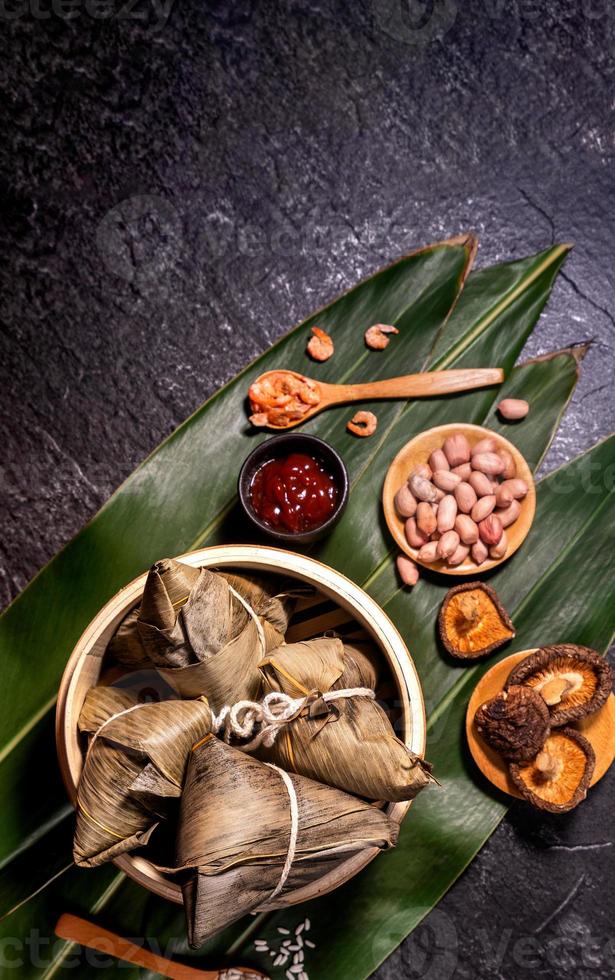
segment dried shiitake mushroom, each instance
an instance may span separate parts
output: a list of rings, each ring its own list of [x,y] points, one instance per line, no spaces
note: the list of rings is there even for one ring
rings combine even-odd
[[[549,734],[542,749],[531,763],[510,762],[509,769],[512,780],[522,796],[535,806],[553,813],[562,813],[572,809],[585,799],[594,770],[595,760],[594,750],[588,740],[573,728],[562,728]]]
[[[558,727],[597,711],[607,700],[611,692],[613,680],[613,672],[607,661],[597,653],[589,648],[570,644],[562,644],[543,647],[520,662],[510,673],[505,686],[527,685],[539,692],[549,706],[552,727]]]
[[[549,733],[549,710],[542,696],[529,687],[515,686],[503,691],[479,707],[474,719],[477,730],[486,743],[508,760],[519,762],[534,759],[543,746]]]
[[[469,583],[464,583],[449,590],[442,605],[439,616],[439,631],[442,642],[447,650],[452,656],[463,659],[472,659],[485,656],[515,637],[515,630],[509,616],[494,590],[483,582],[477,581]]]

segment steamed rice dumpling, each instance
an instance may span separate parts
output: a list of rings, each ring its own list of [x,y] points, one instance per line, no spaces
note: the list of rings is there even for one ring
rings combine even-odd
[[[134,707],[139,701],[132,691],[113,686],[107,687],[101,686],[89,689],[79,718],[78,727],[80,732],[92,735],[113,716],[129,708]]]
[[[137,621],[137,632],[150,663],[164,667],[183,667],[194,660],[184,625],[182,609],[189,602],[203,571],[173,560],[163,560],[153,565],[147,577]],[[214,593],[217,579],[210,584]],[[211,643],[216,643],[213,634]],[[224,611],[221,602],[220,611]],[[216,625],[212,624],[214,632]]]
[[[139,635],[137,625],[140,609],[140,605],[129,611],[120,623],[115,633],[109,642],[107,649],[108,654],[116,662],[126,667],[136,669],[151,666]]]
[[[201,575],[202,570],[171,559],[163,559],[152,566],[148,574],[140,605],[129,612],[121,623],[109,645],[109,652],[116,660],[126,666],[141,667],[148,666],[183,667],[198,660],[192,653],[184,628],[181,610],[188,601]]]
[[[250,912],[319,877],[339,858],[370,847],[387,848],[396,844],[398,828],[384,812],[352,796],[295,774],[287,775],[211,736],[196,745],[190,757],[182,799],[177,848],[177,870],[182,871],[182,885],[190,946],[197,947],[217,931]]]
[[[91,736],[77,795],[77,823],[74,842],[74,861],[81,867],[94,867],[146,843],[166,811],[165,798],[180,796],[188,756],[191,746],[211,730],[211,711],[206,701],[173,701],[139,704],[129,691],[100,687],[89,690],[79,721],[79,730]]]
[[[295,592],[267,575],[249,579],[239,575],[215,572],[189,566],[174,560],[166,559],[155,564],[148,575],[140,607],[131,611],[121,624],[108,649],[123,665],[136,666],[153,665],[181,697],[195,697],[205,693],[216,713],[225,705],[243,699],[254,699],[259,693],[261,678],[256,664],[269,652],[283,641]]]
[[[396,735],[386,714],[376,701],[365,695],[318,703],[319,710],[306,710],[280,730],[272,747],[259,746],[258,757],[291,771],[372,800],[398,801],[411,799],[432,780],[430,766],[410,750]],[[281,691],[296,699],[313,693],[357,688],[374,689],[377,681],[377,662],[368,648],[344,644],[339,638],[324,638],[280,646],[259,665],[265,682],[264,691]]]
[[[274,649],[283,643],[296,598],[312,590],[294,581],[281,579],[265,574],[251,574],[249,578],[237,573],[219,572],[221,576],[254,611],[261,621],[265,636],[267,650]]]

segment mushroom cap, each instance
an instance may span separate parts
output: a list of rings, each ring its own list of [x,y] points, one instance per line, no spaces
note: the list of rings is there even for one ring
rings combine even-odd
[[[591,744],[580,732],[571,728],[562,728],[551,732],[538,756],[529,763],[510,762],[509,769],[511,779],[523,797],[538,808],[554,813],[563,813],[572,809],[585,799],[594,769],[595,755]]]
[[[474,659],[485,656],[515,637],[515,630],[512,621],[494,589],[480,581],[461,583],[448,591],[441,607],[438,619],[439,634],[442,642],[448,652],[453,656],[460,659]]]
[[[604,657],[589,648],[570,644],[557,644],[543,647],[520,662],[509,674],[505,687],[524,685],[532,687],[543,695],[549,706],[552,727],[558,727],[597,711],[607,700],[611,692],[614,672]]]
[[[540,694],[529,687],[514,686],[485,702],[478,708],[474,719],[477,730],[485,742],[507,759],[516,762],[528,761],[534,758],[542,748],[550,731],[550,719],[548,706]]]

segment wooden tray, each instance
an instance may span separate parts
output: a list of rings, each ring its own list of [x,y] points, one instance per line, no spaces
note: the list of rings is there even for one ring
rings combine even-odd
[[[500,755],[486,744],[477,732],[473,722],[478,707],[501,691],[512,668],[520,661],[530,654],[535,652],[536,648],[514,654],[496,664],[484,675],[475,688],[468,705],[466,716],[466,734],[469,747],[474,760],[481,771],[490,782],[505,793],[518,798],[523,798],[509,777],[507,764]],[[615,697],[612,693],[605,705],[597,712],[568,726],[578,729],[591,743],[596,755],[595,769],[590,785],[597,783],[607,771],[615,758]]]
[[[426,721],[421,686],[412,659],[400,634],[378,604],[358,586],[335,570],[311,558],[273,547],[228,545],[207,548],[177,557],[188,565],[284,574],[314,587],[315,595],[298,603],[287,634],[288,641],[307,639],[333,628],[341,634],[355,637],[358,631],[366,633],[382,652],[395,686],[401,715],[399,736],[416,754],[425,755]],[[83,764],[83,753],[77,723],[88,690],[97,684],[103,671],[106,648],[120,621],[140,601],[147,575],[143,574],[117,593],[101,610],[84,632],[68,661],[59,692],[56,722],[56,739],[60,766],[65,786],[73,804]],[[280,898],[266,908],[283,907],[312,899],[334,889],[352,877],[380,853],[376,847],[356,854],[336,864],[321,878]],[[180,887],[155,869],[145,858],[128,854],[116,859],[115,864],[136,881],[156,894],[179,904],[183,901]],[[387,814],[400,825],[407,813],[411,802],[387,804]]]

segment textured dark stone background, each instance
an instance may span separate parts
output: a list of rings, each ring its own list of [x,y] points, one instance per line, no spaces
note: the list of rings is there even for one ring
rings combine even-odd
[[[130,7],[102,0],[4,0],[0,3],[1,165],[0,293],[2,414],[0,596],[7,602],[90,516],[143,457],[209,394],[303,315],[383,262],[423,243],[473,228],[482,237],[481,263],[520,256],[560,239],[578,243],[527,350],[533,355],[593,337],[577,391],[546,462],[547,469],[573,456],[613,429],[613,320],[615,10],[608,0],[429,0],[423,5],[395,0],[304,0],[213,2],[176,0],[168,18],[149,0]],[[384,978],[600,978],[615,972],[614,772],[593,792],[591,804],[564,818],[542,818],[518,805],[427,922],[377,973]]]

